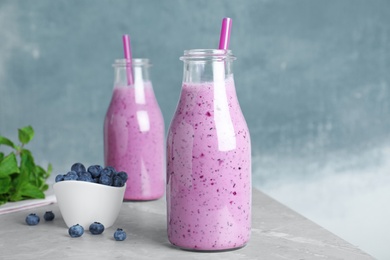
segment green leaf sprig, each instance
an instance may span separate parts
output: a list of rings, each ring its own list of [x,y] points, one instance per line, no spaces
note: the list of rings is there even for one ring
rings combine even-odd
[[[48,188],[46,181],[52,170],[52,165],[49,163],[47,170],[44,169],[40,166],[35,164],[31,151],[25,149],[25,145],[29,143],[34,137],[34,130],[30,125],[22,128],[18,129],[18,137],[21,145],[17,145],[6,137],[0,136],[0,146],[4,145],[12,148],[13,150],[7,155],[0,151],[0,205],[4,204],[7,202],[13,202],[28,199],[45,198],[44,190],[45,192]]]

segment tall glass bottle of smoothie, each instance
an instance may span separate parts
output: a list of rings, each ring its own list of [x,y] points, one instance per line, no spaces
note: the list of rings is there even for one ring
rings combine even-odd
[[[106,114],[104,125],[104,157],[106,166],[112,166],[118,171],[125,171],[128,175],[128,179],[124,199],[127,200],[150,200],[157,199],[163,196],[165,188],[165,184],[164,177],[165,173],[164,130],[164,123],[161,111],[155,97],[151,81],[149,78],[149,70],[150,64],[148,59],[133,59],[130,65],[125,59],[115,60],[114,68],[115,70],[115,78],[112,99]],[[131,69],[133,81],[129,83],[128,78],[129,69]]]
[[[180,99],[169,129],[167,140],[167,215],[168,237],[172,244],[182,248],[193,250],[222,250],[238,248],[245,246],[250,237],[251,223],[251,148],[250,135],[236,95],[232,65],[235,58],[230,50],[204,49],[185,51],[181,59],[184,63],[184,73]]]

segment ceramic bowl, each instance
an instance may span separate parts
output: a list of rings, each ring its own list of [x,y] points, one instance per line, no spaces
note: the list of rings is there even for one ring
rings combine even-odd
[[[94,222],[100,222],[107,228],[113,225],[118,216],[123,200],[126,185],[122,187],[114,187],[100,184],[81,181],[73,181],[69,180],[55,183],[53,186],[54,191],[61,214],[67,226],[70,227],[77,224],[82,225],[86,230]]]

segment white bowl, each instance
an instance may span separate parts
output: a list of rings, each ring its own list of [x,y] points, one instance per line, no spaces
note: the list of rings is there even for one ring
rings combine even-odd
[[[69,180],[57,182],[53,186],[54,192],[56,196],[58,205],[63,218],[68,227],[78,224],[82,226],[86,229],[94,222],[100,222],[107,228],[113,225],[118,216],[123,200],[126,185],[122,187],[115,187],[94,183],[82,181],[74,181]]]

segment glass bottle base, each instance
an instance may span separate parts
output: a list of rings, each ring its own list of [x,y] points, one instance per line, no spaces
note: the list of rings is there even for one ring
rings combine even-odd
[[[158,200],[162,198],[164,196],[162,195],[158,195],[156,196],[140,197],[127,197],[125,196],[123,200],[125,202],[134,202],[151,201]]]
[[[178,249],[186,251],[195,252],[211,253],[214,252],[225,252],[238,250],[245,247],[246,246],[248,242],[247,242],[244,244],[238,246],[227,248],[207,248],[191,247],[181,246],[170,242],[172,246]]]

